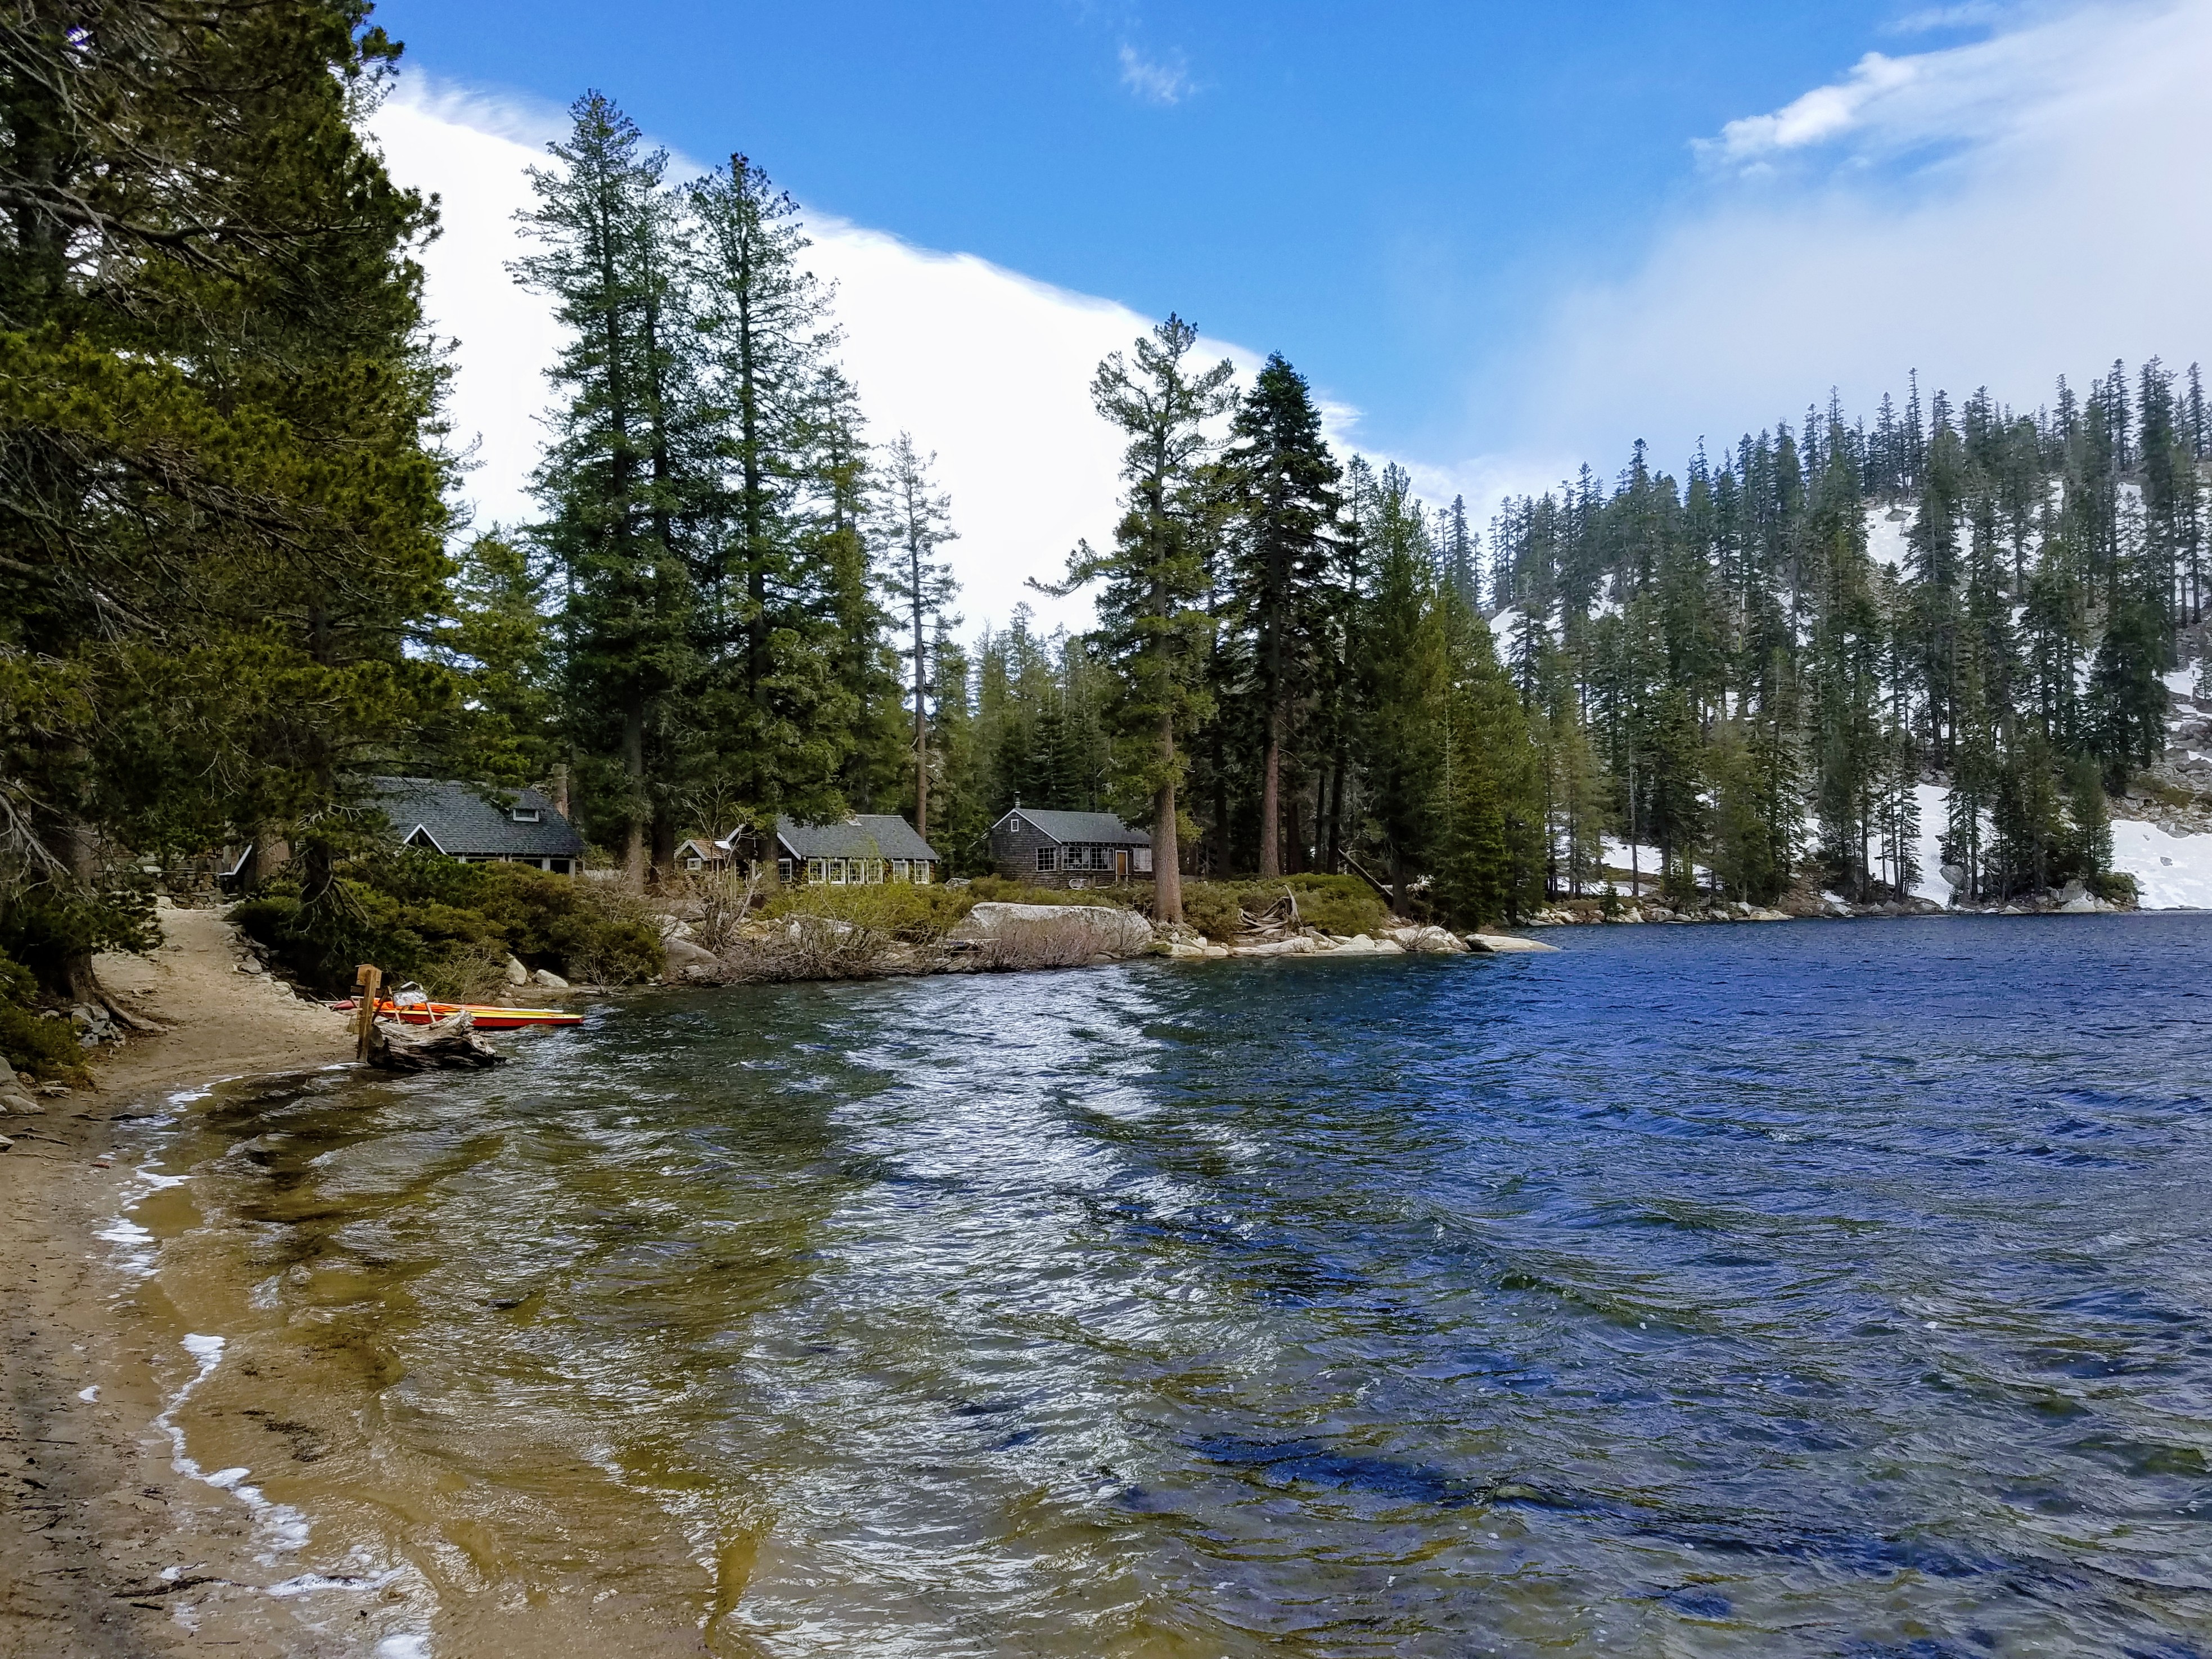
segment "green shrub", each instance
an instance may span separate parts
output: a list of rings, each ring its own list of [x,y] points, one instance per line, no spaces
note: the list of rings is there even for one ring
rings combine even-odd
[[[75,1080],[83,1076],[83,1054],[70,1021],[41,1018],[35,1006],[38,987],[33,973],[0,951],[0,1058],[10,1067],[41,1079],[63,1078]]]
[[[2134,906],[2139,902],[2140,891],[2136,878],[2130,872],[2108,870],[2089,877],[2085,883],[2087,890],[2106,902],[2124,906]]]
[[[230,921],[269,948],[302,981],[328,991],[350,988],[357,963],[374,963],[393,984],[412,979],[441,999],[464,1000],[486,994],[501,981],[507,954],[577,981],[619,985],[657,977],[665,963],[657,932],[636,896],[610,883],[551,875],[515,864],[463,865],[418,848],[383,848],[343,865],[328,890],[313,903],[302,901],[296,876],[287,875],[230,912]]]

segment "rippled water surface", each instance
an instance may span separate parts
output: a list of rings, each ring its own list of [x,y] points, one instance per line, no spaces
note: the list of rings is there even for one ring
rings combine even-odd
[[[1101,971],[662,994],[601,1006],[583,1030],[514,1042],[515,1064],[483,1078],[313,1084],[209,1101],[163,1156],[193,1181],[146,1201],[178,1322],[229,1343],[181,1419],[204,1466],[234,1463],[315,1523],[302,1565],[383,1564],[434,1595],[434,1650],[471,1652],[471,1607],[678,1632],[720,1652],[788,1655],[2192,1654],[2212,1650],[2211,917],[1574,930],[1558,955],[1495,959],[1139,964]]]

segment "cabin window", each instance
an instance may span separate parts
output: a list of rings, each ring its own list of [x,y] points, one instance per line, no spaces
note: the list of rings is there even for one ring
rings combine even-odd
[[[792,881],[793,872],[793,860],[788,858],[778,859],[777,865],[778,878],[780,882],[787,884]]]
[[[511,817],[514,822],[520,823],[537,823],[542,822],[542,815],[539,808],[518,806],[511,809]]]
[[[1133,849],[1134,866],[1136,872],[1143,875],[1152,872],[1152,849],[1148,845]]]
[[[686,859],[686,868],[690,871],[696,872],[704,868],[703,860],[696,855]]]
[[[811,859],[807,861],[806,871],[807,879],[811,882],[823,881],[826,877],[826,866],[824,860],[818,859]]]
[[[572,861],[568,859],[553,859],[547,861],[547,867],[550,872],[566,876],[573,873]]]
[[[909,860],[893,860],[891,869],[891,879],[895,882],[908,882],[911,878],[911,866]]]
[[[1038,872],[1050,872],[1056,868],[1056,848],[1049,846],[1043,846],[1037,848],[1036,866]]]
[[[917,884],[927,884],[932,882],[933,878],[933,864],[927,860],[915,861],[914,867],[914,879]]]
[[[830,884],[845,884],[847,878],[847,868],[846,860],[839,859],[825,861]]]

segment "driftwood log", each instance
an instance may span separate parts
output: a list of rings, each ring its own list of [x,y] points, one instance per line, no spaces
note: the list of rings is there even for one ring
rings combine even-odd
[[[377,1018],[369,1035],[366,1060],[372,1067],[398,1073],[414,1073],[434,1069],[485,1069],[505,1062],[507,1058],[490,1047],[474,1030],[471,1016],[465,1009],[426,1026],[410,1026],[393,1018]]]

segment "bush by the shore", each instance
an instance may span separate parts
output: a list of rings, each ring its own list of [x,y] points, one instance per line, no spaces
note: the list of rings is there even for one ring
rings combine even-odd
[[[75,1029],[68,1020],[43,1018],[34,1006],[39,987],[32,972],[0,951],[0,1057],[9,1066],[40,1079],[75,1077],[82,1073],[83,1058]]]
[[[374,963],[391,981],[412,980],[439,998],[470,1000],[503,985],[507,956],[579,982],[620,984],[652,981],[661,974],[665,957],[652,918],[635,896],[613,884],[550,875],[514,863],[465,865],[434,854],[402,848],[383,849],[346,864],[319,900],[304,899],[297,874],[287,874],[230,912],[230,921],[264,945],[299,980],[319,990],[339,993],[350,987],[357,963]]]
[[[1237,936],[1242,910],[1261,915],[1280,901],[1287,890],[1295,901],[1300,920],[1327,933],[1345,936],[1372,933],[1390,924],[1390,911],[1371,888],[1355,876],[1304,873],[1273,879],[1230,882],[1194,881],[1184,884],[1182,894],[1184,921],[1207,938],[1219,942]]]

